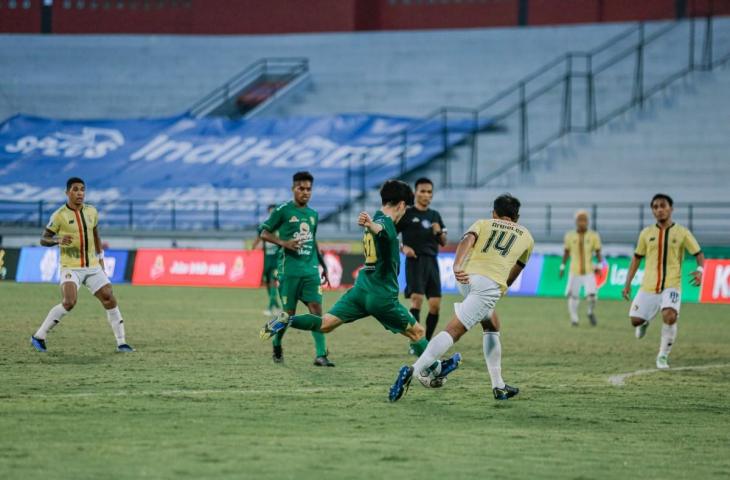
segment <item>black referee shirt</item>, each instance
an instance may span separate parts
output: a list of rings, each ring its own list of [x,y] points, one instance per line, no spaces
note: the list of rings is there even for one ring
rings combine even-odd
[[[438,237],[433,233],[432,224],[437,223],[444,229],[445,227],[441,217],[437,211],[430,208],[424,211],[419,210],[414,206],[407,208],[405,213],[396,226],[398,232],[402,232],[403,240],[403,244],[412,248],[418,256],[424,255],[431,256],[437,256],[439,247]]]

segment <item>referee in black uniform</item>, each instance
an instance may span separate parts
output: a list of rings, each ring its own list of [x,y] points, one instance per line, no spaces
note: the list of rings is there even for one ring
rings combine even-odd
[[[435,210],[429,208],[433,197],[433,182],[427,178],[419,178],[415,184],[415,204],[407,209],[405,214],[397,224],[398,231],[402,233],[402,251],[406,256],[406,282],[405,297],[411,299],[411,313],[420,323],[420,311],[423,303],[424,295],[428,300],[428,315],[426,321],[426,337],[429,341],[434,332],[438,322],[441,300],[441,284],[439,268],[437,258],[439,247],[447,244],[447,230],[439,213]]]

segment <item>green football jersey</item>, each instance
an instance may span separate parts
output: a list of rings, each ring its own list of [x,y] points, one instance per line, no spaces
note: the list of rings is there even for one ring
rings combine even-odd
[[[279,275],[300,277],[304,276],[319,275],[319,265],[318,256],[315,245],[318,220],[318,212],[308,207],[298,207],[291,201],[280,205],[272,211],[269,218],[259,226],[259,232],[266,230],[270,232],[278,232],[280,240],[300,239],[301,243],[299,250],[295,252],[284,248],[279,267]]]
[[[355,286],[365,289],[370,293],[380,294],[397,297],[399,292],[398,276],[400,267],[400,249],[398,235],[393,220],[378,209],[372,221],[379,224],[384,228],[376,235],[366,228],[363,236],[364,264],[357,277]]]

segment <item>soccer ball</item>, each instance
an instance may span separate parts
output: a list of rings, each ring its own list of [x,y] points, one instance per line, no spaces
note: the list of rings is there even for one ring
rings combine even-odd
[[[441,366],[440,361],[438,367],[432,371],[426,371],[418,372],[416,376],[422,385],[427,388],[441,388],[444,384],[447,378],[438,378],[438,376],[441,372]]]

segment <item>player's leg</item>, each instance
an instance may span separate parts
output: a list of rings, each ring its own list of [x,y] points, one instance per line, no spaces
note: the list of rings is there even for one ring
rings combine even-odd
[[[587,299],[588,306],[587,310],[587,314],[589,321],[592,326],[597,326],[597,318],[595,315],[595,308],[597,300],[597,287],[595,277],[592,273],[588,275],[586,275],[583,283],[584,289]]]
[[[62,302],[51,308],[46,317],[39,328],[31,338],[31,345],[38,351],[43,352],[47,351],[45,342],[47,335],[61,320],[69,311],[73,309],[77,301],[77,295],[79,283],[78,275],[71,270],[62,269],[61,274],[61,282]]]
[[[336,365],[328,360],[328,351],[326,345],[325,335],[320,331],[313,331],[311,332],[315,345],[315,351],[316,355],[314,361],[314,366],[320,366],[333,367]],[[314,301],[305,302],[309,309],[310,314],[320,317],[322,317],[322,306],[321,302],[312,302]]]
[[[580,300],[580,276],[571,274],[569,276],[567,292],[568,300],[568,307],[571,324],[573,326],[578,326],[579,318],[578,312]]]
[[[637,339],[643,338],[651,321],[658,312],[660,308],[661,300],[661,296],[659,295],[639,290],[633,300],[630,308],[629,315],[631,320],[631,324],[635,327],[635,335]]]
[[[299,286],[296,277],[285,277],[283,276],[279,278],[279,293],[282,303],[282,311],[288,316],[294,315],[296,311],[298,294],[297,291]],[[283,337],[286,331],[285,327],[272,336],[272,359],[275,363],[279,363],[283,362],[283,348],[282,343]]]
[[[439,315],[441,303],[441,282],[438,261],[436,257],[430,257],[430,265],[425,288],[428,301],[428,315],[426,319],[426,339],[429,340],[431,339],[439,321]]]
[[[501,328],[501,324],[495,310],[481,323],[484,332],[483,339],[483,352],[488,372],[489,373],[493,392],[495,399],[500,400],[506,400],[515,396],[519,393],[519,389],[505,383],[502,377],[501,368],[502,349],[500,332]]]
[[[669,368],[668,361],[668,357],[676,340],[677,333],[679,310],[681,303],[680,292],[675,289],[667,289],[662,294],[662,301],[661,310],[663,322],[660,343],[660,347],[656,362],[657,368],[664,369]]]
[[[99,300],[106,311],[107,319],[114,333],[117,345],[117,351],[126,353],[135,351],[126,341],[124,321],[121,313],[110,282],[103,270],[100,267],[98,270],[87,275],[84,279],[84,283],[94,296]]]

